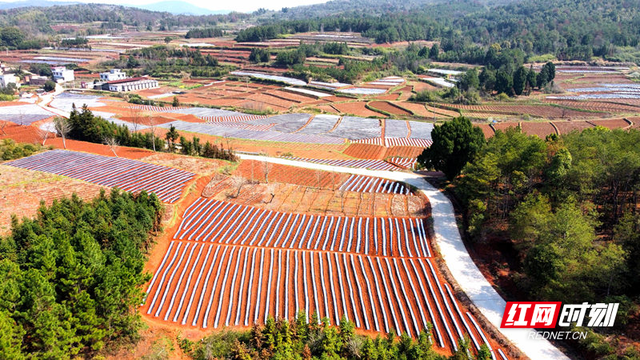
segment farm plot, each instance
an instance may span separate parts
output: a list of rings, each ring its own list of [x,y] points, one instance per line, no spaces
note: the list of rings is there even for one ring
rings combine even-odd
[[[392,157],[397,157],[408,158],[413,159],[418,157],[425,149],[417,147],[411,146],[395,146],[388,148],[385,156]]]
[[[385,138],[384,140],[385,146],[389,147],[400,146],[411,146],[415,147],[426,148],[431,146],[433,142],[429,139],[407,138]]]
[[[230,116],[206,116],[200,117],[207,123],[233,122],[240,122],[249,121],[266,118],[268,116],[256,115],[234,115]]]
[[[245,178],[253,181],[266,182],[265,169],[268,173],[268,180],[271,182],[276,182],[329,189],[334,189],[342,184],[347,178],[346,174],[323,171],[296,167],[278,164],[265,163],[251,160],[243,160],[237,168],[235,173]]]
[[[331,96],[331,94],[312,90],[303,88],[285,87],[284,90],[291,92],[302,94],[306,96],[307,96],[318,99],[325,97]]]
[[[343,191],[368,192],[398,194],[408,195],[412,191],[402,183],[380,178],[362,175],[350,175],[348,179],[343,184],[339,189]]]
[[[166,111],[172,113],[190,115],[194,115],[200,118],[204,119],[213,117],[232,116],[247,116],[248,114],[232,111],[217,109],[205,108],[193,107],[188,108],[172,108],[172,111]]]
[[[393,157],[386,160],[388,162],[399,167],[407,169],[413,169],[417,163],[417,159],[415,158],[414,158]]]
[[[547,135],[553,134],[557,134],[555,128],[548,122],[524,122],[523,120],[520,124],[522,131],[528,135],[535,135],[542,139],[545,139]]]
[[[75,104],[77,109],[81,109],[85,105],[91,108],[106,106],[106,104],[99,96],[87,95],[74,94],[66,92],[56,96],[51,102],[50,106],[58,109],[70,112]]]
[[[397,104],[397,105],[408,111],[410,111],[413,115],[421,117],[432,118],[435,114],[431,112],[426,108],[424,104],[416,103],[405,102],[401,102]],[[442,115],[438,115],[439,118]]]
[[[74,178],[109,187],[117,187],[123,190],[135,193],[143,191],[154,193],[164,202],[173,203],[181,197],[184,185],[196,175],[190,172],[128,159],[109,157],[63,150],[53,150],[5,163],[5,165],[32,170],[36,170]]]
[[[348,88],[338,89],[337,91],[342,93],[356,95],[374,95],[383,94],[388,90],[384,88],[382,89],[375,88],[355,87],[350,87]]]
[[[538,105],[469,105],[447,104],[439,105],[446,108],[451,108],[470,112],[469,116],[473,116],[473,112],[501,114],[506,115],[523,115],[527,114],[532,116],[551,119],[558,118],[578,118],[601,117],[607,114],[602,112],[593,112],[581,111],[554,106]]]
[[[360,101],[358,102],[334,103],[331,105],[342,113],[356,116],[371,117],[382,117],[386,116],[386,115],[371,110],[367,108],[365,102]],[[375,90],[374,88],[369,90]]]
[[[381,129],[380,120],[376,119],[363,118],[347,116],[344,116],[336,128],[330,132],[332,135],[351,140],[356,140],[366,138],[381,137]]]
[[[326,216],[281,212],[210,199],[200,198],[187,208],[178,229],[172,239],[183,240],[221,243],[235,245],[311,250],[350,252],[369,255],[412,257],[430,257],[431,252],[423,218],[399,218]],[[378,187],[388,186],[391,192],[401,191],[399,183],[378,182]]]
[[[344,143],[344,139],[334,137],[317,135],[297,134],[291,134],[268,130],[264,131],[245,129],[240,129],[217,125],[192,123],[181,121],[174,121],[174,122],[158,125],[160,127],[169,129],[172,124],[178,131],[192,132],[216,136],[256,140],[284,142],[316,143],[321,144],[340,144]]]
[[[364,144],[371,145],[384,146],[384,140],[383,139],[379,137],[374,137],[376,138],[367,138],[349,141],[352,143],[357,144]]]
[[[337,166],[360,168],[375,170],[381,170],[392,171],[399,170],[399,168],[393,165],[381,160],[339,160],[317,159],[306,158],[290,157],[285,157],[292,160],[310,162],[319,164],[323,164]]]
[[[569,107],[593,111],[606,112],[617,112],[640,113],[640,107],[637,106],[621,104],[613,102],[599,101],[581,101],[578,99],[575,100],[562,98],[554,99],[547,98],[546,101],[551,103]],[[640,98],[640,90],[638,90],[638,98]]]
[[[145,105],[133,105],[128,107],[131,109],[151,112],[170,113],[184,113],[183,111],[192,108],[182,107],[165,107]]]
[[[620,129],[618,128],[625,129],[631,127],[632,123],[631,122],[624,119],[608,119],[604,120],[593,120],[587,121],[595,126],[602,126],[613,130],[614,129]]]
[[[408,122],[410,129],[410,138],[431,140],[431,133],[434,127],[432,123],[413,121]]]
[[[247,76],[259,79],[269,80],[281,82],[291,85],[305,86],[307,83],[301,80],[282,76],[271,75],[267,74],[254,72],[235,71],[230,73],[233,75],[242,76]]]
[[[373,101],[368,104],[375,109],[394,115],[403,116],[411,116],[412,113],[393,104],[386,101]]]
[[[357,158],[362,159],[383,159],[385,155],[386,149],[384,146],[379,145],[375,144],[359,143],[352,143],[344,152],[344,154]]]
[[[558,121],[553,123],[557,128],[560,134],[567,134],[575,130],[580,131],[594,126],[588,122],[584,121]]]
[[[286,133],[293,133],[295,132],[307,124],[311,116],[310,114],[300,113],[295,113],[293,114],[288,114],[278,115],[258,120],[252,121],[252,124],[276,124],[273,128],[274,131],[278,131]]]
[[[336,124],[340,119],[340,117],[336,115],[328,115],[320,114],[315,116],[307,126],[299,130],[297,133],[302,134],[322,134],[330,132],[336,125]]]
[[[55,114],[45,110],[36,105],[28,104],[30,105],[4,106],[2,107],[0,113],[0,120],[9,121],[19,125],[29,125],[35,122],[54,116]]]
[[[431,335],[436,346],[448,352],[456,351],[458,338],[470,338],[476,352],[487,338],[470,314],[465,315],[453,295],[450,286],[440,280],[430,258],[404,259],[364,256],[351,254],[239,246],[173,241],[166,252],[148,287],[143,312],[167,322],[203,328],[248,327],[254,324],[264,324],[269,317],[292,319],[299,310],[309,319],[313,313],[329,318],[332,324],[339,324],[342,317],[352,321],[358,329],[388,333],[391,329],[416,337],[429,323],[433,325]]]
[[[385,121],[384,132],[385,130],[384,136],[387,137],[405,138],[409,136],[410,126],[407,121],[397,120],[393,120],[387,119],[383,121]]]

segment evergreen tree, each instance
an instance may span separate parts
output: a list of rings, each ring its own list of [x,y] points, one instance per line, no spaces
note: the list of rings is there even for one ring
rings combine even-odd
[[[462,169],[475,155],[485,144],[484,136],[480,128],[473,126],[469,120],[463,117],[459,117],[440,125],[436,125],[432,132],[433,145],[425,150],[418,158],[418,162],[428,168],[432,168],[443,172],[450,181],[460,174]]]
[[[513,78],[513,89],[515,94],[518,95],[522,95],[523,92],[525,88],[527,80],[527,71],[525,67],[524,66],[520,66],[515,72]]]

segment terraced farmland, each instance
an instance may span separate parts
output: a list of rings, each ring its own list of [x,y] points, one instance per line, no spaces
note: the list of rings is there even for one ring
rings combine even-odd
[[[423,218],[377,218],[318,216],[267,211],[236,204],[199,198],[186,211],[178,228],[148,286],[143,310],[147,315],[171,323],[202,328],[245,327],[265,323],[268,317],[291,318],[301,311],[309,320],[314,312],[329,319],[333,325],[345,318],[353,322],[357,328],[365,331],[388,332],[392,330],[414,336],[432,324],[431,334],[436,347],[450,353],[456,350],[459,337],[468,337],[476,350],[489,341],[471,314],[465,311],[455,298],[452,288],[442,280],[433,261]]]
[[[279,247],[293,249],[332,251],[344,251],[363,254],[387,256],[430,256],[431,251],[427,242],[427,234],[422,219],[406,218],[376,218],[310,215],[279,212],[210,199],[199,198],[186,210],[181,223],[173,238],[177,240],[184,240],[210,242],[248,246]],[[392,184],[379,183],[379,187],[386,186],[398,190],[398,183]]]
[[[139,161],[63,150],[53,150],[5,163],[4,165],[33,170],[41,171],[70,177],[109,187],[117,187],[123,190],[135,193],[143,191],[155,193],[162,202],[172,203],[180,199],[185,184],[195,176],[193,173],[163,166],[150,164]]]
[[[401,194],[408,195],[412,191],[402,183],[379,178],[362,175],[351,175],[338,190],[361,192],[389,193],[392,194]]]

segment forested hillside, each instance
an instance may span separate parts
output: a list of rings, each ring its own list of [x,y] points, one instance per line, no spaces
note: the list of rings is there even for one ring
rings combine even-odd
[[[554,54],[559,60],[572,59],[589,60],[593,55],[635,61],[638,54],[615,56],[618,49],[637,46],[640,41],[640,1],[606,0],[585,1],[569,0],[527,0],[489,8],[475,1],[463,1],[450,4],[429,4],[410,12],[396,11],[392,8],[382,16],[376,16],[375,11],[345,13],[340,16],[332,16],[285,21],[267,22],[261,26],[247,29],[238,34],[237,41],[257,41],[277,37],[283,34],[310,31],[355,31],[372,38],[379,43],[408,40],[442,40],[442,50],[449,53],[446,57],[452,61],[468,61],[478,45],[487,46],[496,43],[511,49],[520,49],[527,54]]]
[[[500,265],[499,276],[503,284],[511,284],[512,290],[529,300],[561,301],[565,303],[595,302],[619,302],[620,306],[613,333],[631,335],[633,319],[638,310],[640,255],[640,216],[637,211],[639,203],[638,192],[640,181],[640,131],[613,130],[597,127],[560,136],[550,136],[545,140],[522,133],[520,128],[511,128],[504,132],[499,130],[487,143],[478,128],[471,134],[471,123],[462,117],[434,129],[434,143],[418,160],[427,166],[444,171],[452,181],[451,188],[461,203],[466,216],[466,230],[474,245],[490,247],[509,263]],[[610,329],[595,334],[578,345],[585,358],[636,359],[639,355],[633,347],[606,336],[612,333]],[[493,256],[490,260],[498,265],[498,256]],[[614,357],[624,352],[628,357]]]
[[[146,258],[145,253],[151,242],[151,233],[159,232],[162,205],[156,196],[143,193],[136,196],[114,190],[108,195],[104,193],[90,202],[85,202],[77,197],[56,201],[49,207],[42,205],[35,219],[13,219],[11,235],[0,240],[0,359],[61,359],[94,354],[118,340],[135,337],[141,324],[139,315],[132,309],[144,299],[141,287],[149,278],[143,271]]]
[[[146,27],[151,26],[159,26],[165,29],[178,28],[186,28],[200,26],[214,26],[220,22],[233,22],[249,18],[249,14],[232,13],[225,15],[210,15],[202,16],[174,15],[164,12],[158,12],[122,6],[101,4],[79,4],[75,5],[44,7],[26,7],[0,11],[0,26],[16,26],[32,34],[42,33],[46,34],[53,33],[51,25],[62,22],[77,23],[86,23],[100,21],[115,29],[122,29],[123,25]]]

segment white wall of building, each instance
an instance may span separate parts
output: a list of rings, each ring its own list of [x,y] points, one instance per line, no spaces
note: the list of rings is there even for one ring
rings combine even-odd
[[[57,67],[52,70],[53,74],[53,77],[55,81],[59,81],[60,80],[64,82],[74,81],[75,80],[74,71],[70,69],[66,69],[66,67]]]
[[[102,73],[100,73],[100,79],[103,81],[112,81],[125,79],[127,78],[127,74],[119,69],[111,69],[110,71]]]

